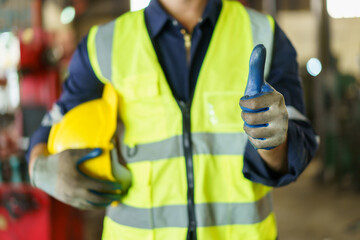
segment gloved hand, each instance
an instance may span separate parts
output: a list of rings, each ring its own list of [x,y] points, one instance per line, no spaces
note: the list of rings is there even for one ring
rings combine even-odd
[[[69,150],[66,150],[57,154],[46,156],[39,156],[35,161],[32,169],[31,180],[32,185],[41,189],[55,198],[74,207],[87,210],[105,207],[109,205],[112,201],[121,199],[121,193],[117,190],[122,190],[123,187],[120,183],[95,179],[90,177],[81,171],[79,166],[86,161],[97,157],[102,154],[102,149],[73,149]],[[120,170],[118,176],[127,171],[124,167],[115,167]],[[124,175],[130,176],[130,171]]]
[[[264,69],[266,54],[266,48],[262,45],[256,45],[250,57],[248,82],[245,91],[244,95],[240,100],[240,106],[242,110],[242,118],[244,121],[244,129],[252,145],[257,149],[265,149],[269,150],[282,144],[286,140],[288,125],[288,115],[283,96],[264,80]]]

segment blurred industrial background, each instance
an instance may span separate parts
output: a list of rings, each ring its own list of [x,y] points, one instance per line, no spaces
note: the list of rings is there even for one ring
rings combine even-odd
[[[360,0],[305,0],[301,1],[281,0],[242,0],[246,5],[274,16],[297,50],[299,66],[304,88],[308,115],[315,127],[320,139],[320,147],[316,156],[308,168],[296,183],[274,190],[275,212],[278,218],[279,232],[279,239],[292,240],[314,239],[329,240],[360,239],[360,78]],[[78,43],[92,25],[106,22],[115,18],[124,12],[145,7],[148,1],[130,0],[0,0],[0,215],[0,240],[25,239],[57,239],[61,240],[76,239],[81,240],[100,239],[102,212],[84,212],[65,206],[28,185],[27,165],[24,157],[29,137],[39,125],[43,116],[60,94],[62,81],[66,78],[68,64]]]

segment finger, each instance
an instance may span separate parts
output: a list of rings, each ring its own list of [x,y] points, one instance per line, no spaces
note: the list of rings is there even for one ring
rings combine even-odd
[[[104,199],[93,197],[90,194],[86,189],[82,190],[83,191],[78,190],[73,194],[71,194],[55,196],[56,199],[74,207],[85,210],[101,209],[107,206],[112,203],[108,199]]]
[[[92,207],[97,207],[101,208],[109,206],[114,200],[119,200],[119,198],[115,199],[110,199],[104,196],[102,196],[95,194],[89,190],[88,191],[89,195],[88,196],[86,199],[86,202]]]
[[[266,124],[270,122],[275,118],[273,111],[268,111],[255,113],[242,111],[241,116],[245,123],[250,127],[253,125],[262,125]],[[256,127],[258,126],[253,126]]]
[[[87,148],[85,149],[68,149],[53,155],[49,155],[51,156],[58,157],[60,162],[67,161],[71,160],[71,162],[75,162],[82,158],[83,157],[89,154],[93,151],[93,149],[89,149]]]
[[[242,112],[247,113],[258,113],[265,112],[269,110],[269,107],[261,108],[253,109],[245,107],[241,105],[240,106],[241,110],[242,108]]]
[[[276,135],[271,137],[262,139],[263,138],[253,138],[250,136],[249,135],[249,139],[254,147],[257,149],[261,149],[270,150],[284,143],[286,136]]]
[[[117,200],[121,200],[122,196],[122,194],[121,193],[117,193],[101,192],[90,189],[89,190],[90,192],[101,197],[108,199],[112,201]]]
[[[90,159],[96,158],[97,157],[101,155],[102,153],[102,149],[100,148],[96,148],[94,149],[93,149],[88,153],[84,155],[78,160],[77,165],[79,165],[84,162]]]
[[[264,138],[265,139],[258,138],[260,139],[253,138],[250,136],[248,136],[251,143],[254,147],[256,149],[265,149],[269,150],[274,148],[274,146],[272,142],[268,139]]]
[[[111,153],[111,159],[112,165],[111,163],[112,170],[112,174],[116,180],[122,184],[124,190],[128,189],[131,184],[131,174],[129,170],[127,168],[120,164],[117,152],[114,150],[112,150]]]
[[[258,96],[254,98],[244,98],[246,97],[241,98],[239,103],[242,110],[248,112],[259,112],[267,110],[275,103],[276,103],[282,100],[281,99],[282,95],[278,92],[275,90],[270,93],[268,93],[264,95]]]
[[[73,207],[79,208],[83,210],[92,210],[103,209],[110,205],[112,202],[113,201],[105,202],[94,202],[87,200],[82,199],[82,200],[70,205],[75,206]]]
[[[91,206],[91,207],[96,209],[97,208],[104,208],[108,206],[112,203],[112,201],[108,202],[101,203],[89,201],[86,202]]]
[[[108,192],[118,190],[123,190],[123,186],[119,183],[118,182],[114,182],[102,180],[98,180],[90,177],[86,177],[81,183],[81,187],[88,189],[93,189],[93,190],[101,192],[102,191]]]
[[[90,202],[95,204],[93,205],[101,206],[105,206],[111,204],[112,200],[98,194],[94,194],[94,191],[89,189],[79,189],[76,193],[75,198],[76,196],[79,200],[80,199],[84,200],[85,203]]]
[[[97,179],[92,177],[85,173],[81,170],[80,165],[84,163],[89,160],[93,159],[100,156],[102,154],[103,150],[99,148],[95,148],[97,149],[93,149],[93,151],[79,159],[76,164],[76,168],[79,173],[84,177],[90,181],[84,181],[84,182],[88,187],[88,183],[89,183],[96,188],[104,188],[104,190],[122,189],[122,185],[117,182],[108,181],[108,180]]]
[[[255,128],[249,127],[245,125],[244,126],[244,130],[248,136],[252,137],[252,138],[264,141],[265,140],[274,136],[275,132],[276,131],[272,128],[268,127]]]

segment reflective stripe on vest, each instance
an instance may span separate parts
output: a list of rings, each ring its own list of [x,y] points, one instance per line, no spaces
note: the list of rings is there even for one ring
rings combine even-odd
[[[255,224],[264,220],[272,211],[272,202],[270,193],[263,198],[255,202],[247,203],[204,203],[196,205],[196,215],[200,216],[197,220],[197,227],[205,227],[229,225],[244,224]],[[146,208],[136,208],[123,204],[117,207],[111,207],[107,209],[107,216],[118,223],[126,226],[144,229],[164,228],[173,227],[185,228],[188,226],[187,221],[187,205],[174,205],[158,207],[150,209]]]
[[[248,139],[247,134],[227,133],[218,133],[214,134],[206,133],[195,133],[191,135],[195,146],[193,150],[194,154],[224,155],[244,155],[244,148],[240,148],[237,146],[244,146]],[[183,149],[180,147],[182,143],[182,136],[174,136],[174,137],[158,142],[139,144],[133,147],[123,145],[122,152],[125,156],[127,163],[131,163],[145,161],[153,161],[174,158],[184,156]]]
[[[128,13],[114,21],[112,32],[109,24],[99,27],[95,27],[90,31],[88,39],[88,49],[90,61],[97,76],[103,83],[111,81],[119,95],[119,113],[124,128],[121,149],[124,159],[133,175],[132,186],[124,197],[122,205],[108,208],[104,224],[103,239],[186,239],[187,229],[189,221],[187,192],[188,186],[183,143],[183,116],[173,96],[160,65],[146,29],[143,11]],[[210,239],[275,239],[276,235],[275,219],[271,207],[271,188],[245,179],[242,173],[244,149],[247,143],[247,138],[242,128],[243,124],[238,102],[244,91],[247,80],[249,58],[255,43],[263,43],[271,53],[273,33],[271,25],[274,21],[265,16],[248,11],[238,2],[223,1],[224,3],[198,78],[191,108],[191,142],[193,153],[194,197],[197,240]],[[266,20],[268,24],[252,23]]]

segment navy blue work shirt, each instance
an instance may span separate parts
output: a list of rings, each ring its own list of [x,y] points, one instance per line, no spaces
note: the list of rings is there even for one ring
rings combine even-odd
[[[187,101],[191,99],[200,69],[222,6],[222,0],[209,0],[206,6],[202,17],[192,32],[191,45],[191,58],[190,63],[187,62],[183,36],[180,30],[185,28],[164,10],[157,0],[153,0],[145,10],[145,17],[147,28],[159,60],[175,97],[180,100]],[[243,173],[245,177],[252,181],[275,187],[285,185],[295,180],[309,163],[316,150],[315,134],[311,126],[308,122],[290,120],[288,128],[288,174],[280,175],[270,170],[248,140],[245,151]],[[46,143],[47,141],[52,122],[58,120],[56,116],[60,116],[81,103],[101,97],[104,85],[97,79],[90,64],[87,49],[87,36],[80,42],[69,66],[69,75],[63,86],[63,93],[54,108],[46,115],[41,126],[31,137],[29,151],[38,143]],[[298,67],[296,59],[296,51],[276,22],[275,24],[275,35],[271,69],[267,81],[271,85],[284,96],[286,105],[294,107],[304,115],[305,111],[301,83],[298,73]]]

